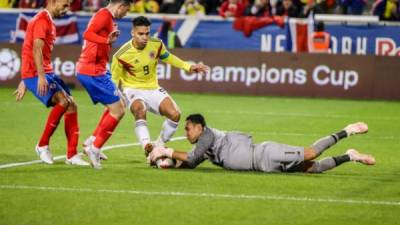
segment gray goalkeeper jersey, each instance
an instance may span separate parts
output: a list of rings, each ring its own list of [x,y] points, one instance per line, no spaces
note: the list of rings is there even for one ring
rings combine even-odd
[[[193,168],[208,158],[212,163],[225,168],[235,170],[254,170],[253,161],[253,155],[254,147],[251,136],[240,132],[223,132],[213,128],[205,127],[196,144],[188,154],[188,159],[187,163],[189,167]]]

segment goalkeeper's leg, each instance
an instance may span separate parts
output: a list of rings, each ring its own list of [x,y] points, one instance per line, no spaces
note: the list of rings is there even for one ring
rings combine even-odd
[[[341,165],[342,164],[351,161],[358,162],[365,165],[372,166],[370,165],[375,165],[375,158],[371,155],[363,154],[354,149],[348,149],[345,154],[333,157],[328,157],[323,159],[319,161],[305,161],[305,172],[312,173],[321,173],[325,171],[330,170]]]
[[[320,155],[326,150],[330,147],[338,142],[338,141],[351,135],[358,134],[366,133],[368,130],[368,125],[362,122],[358,122],[356,123],[350,124],[348,125],[340,131],[333,134],[320,139],[315,142],[311,147],[307,148],[305,148],[305,160],[312,160],[316,158]]]

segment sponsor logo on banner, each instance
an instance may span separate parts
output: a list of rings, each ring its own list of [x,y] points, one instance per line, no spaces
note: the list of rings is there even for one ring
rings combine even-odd
[[[396,43],[393,39],[389,38],[378,38],[377,37],[375,46],[376,48],[375,53],[376,55],[387,56],[400,56],[400,47],[398,47],[397,48]]]
[[[285,68],[269,67],[264,63],[259,67],[226,66],[220,66],[218,65],[210,68],[210,72],[207,74],[187,74],[184,70],[180,70],[180,78],[185,81],[190,82],[196,81],[200,82],[223,83],[237,83],[249,88],[254,85],[258,84],[281,85],[303,86],[310,82],[318,86],[327,86],[338,87],[346,91],[358,85],[359,75],[357,71],[353,70],[336,70],[326,65],[317,65],[312,69],[311,73],[307,73],[307,70],[300,68],[293,69],[291,68]],[[158,70],[158,79],[170,80],[171,76],[170,72],[171,70],[170,65],[166,65],[160,64]]]
[[[159,81],[161,86],[172,92],[218,93],[227,94],[298,96],[338,98],[375,99],[400,99],[400,78],[397,74],[400,63],[395,57],[384,57],[368,56],[357,56],[351,55],[345,56],[325,54],[318,55],[314,54],[272,53],[248,52],[235,52],[235,59],[225,57],[232,51],[193,50],[189,49],[174,49],[173,53],[181,58],[195,62],[202,62],[210,67],[210,72],[206,74],[190,73],[177,69],[168,64],[158,64],[156,70]],[[53,69],[55,74],[61,75],[65,83],[78,88],[82,88],[75,77],[76,71],[76,61],[79,56],[80,46],[58,46],[53,53]],[[20,80],[18,76],[21,61],[18,54],[21,45],[11,44],[1,44],[0,49],[0,82],[1,86],[15,87]]]
[[[8,48],[4,48],[0,50],[0,80],[10,80],[14,78],[18,73],[20,69],[21,63],[21,61],[18,55],[14,50]]]

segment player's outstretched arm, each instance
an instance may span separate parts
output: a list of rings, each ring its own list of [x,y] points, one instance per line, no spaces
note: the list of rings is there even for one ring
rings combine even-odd
[[[209,69],[209,67],[201,63],[192,65],[191,64],[190,71],[188,72],[193,73],[201,73],[205,74],[208,73]]]
[[[188,152],[174,151],[173,150],[172,157],[174,159],[179,160],[185,162],[186,162],[188,158],[187,153]]]
[[[182,161],[187,161],[187,153],[185,152],[176,151],[171,148],[167,148],[159,147],[160,148],[155,148],[151,151],[150,155],[150,159],[151,161],[155,161],[160,158],[162,157],[166,157]]]
[[[15,95],[16,99],[16,101],[21,101],[23,98],[26,92],[26,87],[23,81],[20,81],[20,82],[17,88],[14,92],[13,95]]]
[[[171,148],[156,148],[150,153],[149,158],[150,156],[150,162],[153,162],[155,165],[155,163],[159,158],[164,157],[166,157],[177,160],[176,161],[175,169],[176,168],[192,168],[187,162],[187,154],[186,152],[176,151]]]
[[[170,64],[175,67],[178,68],[183,69],[190,73],[201,73],[205,74],[208,73],[209,69],[209,67],[201,63],[191,65],[188,63],[182,60],[178,57],[174,55],[169,53],[167,57],[161,60],[164,62]]]

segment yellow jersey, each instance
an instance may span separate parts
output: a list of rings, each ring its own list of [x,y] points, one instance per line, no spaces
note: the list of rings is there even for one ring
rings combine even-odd
[[[186,70],[187,72],[190,70],[191,64],[187,63],[170,53],[160,39],[156,38],[150,38],[145,48],[141,50],[135,48],[131,40],[126,43],[114,54],[111,67],[112,79],[117,86],[121,85],[123,88],[128,87],[132,87],[138,89],[155,89],[159,88],[156,69],[159,58],[162,62],[170,64],[175,67]]]

